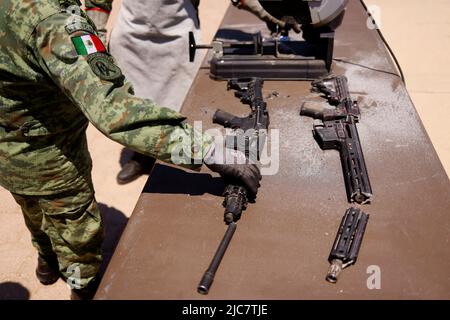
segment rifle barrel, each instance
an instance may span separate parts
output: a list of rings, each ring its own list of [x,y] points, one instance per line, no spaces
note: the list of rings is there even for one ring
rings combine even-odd
[[[214,279],[217,270],[225,253],[232,238],[237,227],[237,225],[235,222],[231,222],[228,226],[227,230],[208,268],[205,272],[199,284],[197,289],[198,293],[206,295],[209,291]]]

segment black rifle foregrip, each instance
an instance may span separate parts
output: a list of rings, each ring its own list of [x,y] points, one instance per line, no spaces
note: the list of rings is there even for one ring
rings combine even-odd
[[[361,204],[371,203],[373,194],[367,169],[363,153],[357,128],[355,123],[352,121],[350,122],[344,122],[344,129],[346,133],[346,139],[342,142],[340,150],[340,155],[349,202],[355,202]]]
[[[326,277],[326,280],[331,283],[336,283],[340,272],[347,267],[356,263],[361,245],[368,221],[369,215],[357,208],[349,208],[344,215],[341,222],[328,259],[331,265]]]
[[[333,149],[339,151],[344,178],[348,201],[351,203],[354,202],[361,204],[365,204],[370,202],[373,196],[372,190],[356,125],[353,119],[351,118],[347,120],[326,121],[321,125],[314,125],[314,137],[322,150],[328,150]]]

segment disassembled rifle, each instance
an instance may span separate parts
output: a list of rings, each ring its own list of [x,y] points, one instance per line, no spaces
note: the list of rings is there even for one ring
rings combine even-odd
[[[241,102],[250,106],[251,110],[250,114],[246,117],[237,117],[231,114],[221,110],[217,110],[213,117],[213,123],[219,124],[227,128],[233,129],[236,134],[227,138],[226,144],[245,152],[249,158],[249,150],[256,150],[258,160],[266,138],[266,131],[269,125],[269,115],[263,97],[262,90],[264,80],[257,78],[248,80],[230,80],[228,83],[228,90],[232,89],[236,90],[235,95],[240,98]],[[229,182],[225,188],[223,205],[225,209],[224,216],[224,220],[228,227],[224,236],[208,268],[205,272],[198,286],[197,291],[201,294],[208,294],[218,268],[232,238],[237,227],[237,221],[240,220],[242,213],[247,207],[248,201],[248,192],[244,186]],[[244,144],[238,142],[243,140]]]
[[[256,149],[257,161],[266,137],[262,129],[268,129],[269,118],[262,95],[263,80],[315,80],[330,74],[333,58],[335,30],[341,25],[348,0],[291,1],[287,0],[272,1],[260,0],[261,7],[273,16],[284,21],[295,21],[301,25],[302,38],[290,37],[287,30],[281,32],[281,37],[276,26],[267,24],[272,33],[270,37],[263,37],[261,33],[252,34],[244,32],[230,33],[226,30],[219,31],[212,44],[197,44],[193,34],[189,33],[189,54],[190,62],[194,60],[197,49],[212,49],[210,60],[210,77],[216,80],[228,80],[228,89],[234,89],[242,102],[250,105],[252,111],[248,117],[237,117],[221,110],[217,110],[213,118],[213,122],[235,130],[236,135],[227,137],[227,145],[231,144],[245,150]],[[322,150],[337,149],[340,154],[348,201],[352,203],[367,204],[371,202],[373,195],[356,125],[360,119],[360,111],[357,103],[350,98],[346,76],[324,78],[313,82],[313,89],[324,95],[333,109],[316,109],[304,103],[300,115],[322,120],[322,123],[314,125],[313,134]],[[356,262],[369,216],[357,208],[349,208],[344,215],[328,260],[331,265],[326,280],[336,284],[340,271]],[[240,218],[248,203],[247,191],[243,186],[228,182],[224,192],[225,222],[228,228],[210,264],[198,286],[198,292],[202,294],[208,293],[218,268],[237,227],[236,223]],[[254,130],[252,134],[245,134],[242,141],[242,131]],[[248,77],[259,77],[248,80],[234,81]]]
[[[300,110],[300,115],[322,120],[324,123],[314,125],[313,134],[321,149],[326,150],[334,149],[340,152],[341,161],[347,193],[348,201],[363,204],[369,203],[373,196],[370,182],[356,125],[359,121],[360,115],[360,111],[357,102],[352,100],[348,89],[347,78],[344,76],[337,76],[315,81],[312,85],[314,90],[325,95],[331,105],[336,107],[333,109],[324,109],[320,110],[309,107],[305,102]]]
[[[322,120],[321,124],[314,124],[313,135],[322,150],[334,149],[339,150],[346,188],[348,201],[360,204],[368,204],[372,200],[373,195],[358,133],[356,125],[360,118],[360,112],[357,102],[353,101],[349,93],[347,77],[343,76],[335,76],[322,79],[312,82],[313,90],[324,95],[330,105],[335,106],[335,109],[320,109],[308,106],[305,102],[300,110],[300,115]],[[325,280],[336,284],[339,275],[342,270],[356,262],[369,216],[359,209],[349,208],[344,215],[328,259],[331,265]]]

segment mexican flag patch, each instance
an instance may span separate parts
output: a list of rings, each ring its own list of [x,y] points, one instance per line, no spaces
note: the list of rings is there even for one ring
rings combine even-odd
[[[72,41],[75,47],[78,54],[84,56],[89,55],[93,53],[100,52],[104,52],[106,51],[105,47],[101,41],[97,36],[89,34],[90,35],[85,35],[74,37],[72,37]]]

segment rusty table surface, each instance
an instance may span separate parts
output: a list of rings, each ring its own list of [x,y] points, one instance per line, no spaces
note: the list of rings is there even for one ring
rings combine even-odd
[[[358,128],[374,193],[374,203],[362,207],[370,216],[358,262],[343,272],[337,284],[329,284],[324,279],[329,266],[327,259],[342,216],[349,205],[347,201],[338,151],[321,151],[311,135],[313,120],[298,116],[301,102],[312,97],[309,82],[266,82],[264,88],[266,97],[276,90],[279,94],[267,99],[271,120],[270,129],[279,129],[280,139],[279,169],[275,175],[264,176],[256,204],[251,203],[240,221],[234,237],[218,271],[208,297],[196,293],[197,285],[209,263],[225,231],[221,193],[224,187],[220,178],[205,169],[199,174],[159,163],[154,168],[122,237],[97,293],[96,299],[429,299],[450,298],[450,251],[448,247],[450,230],[450,183],[404,86],[378,33],[366,27],[366,14],[357,0],[350,2],[344,23],[337,31],[333,73],[347,75],[352,96],[360,102],[362,118]],[[235,98],[232,91],[226,91],[226,83],[210,80],[207,68],[201,68],[181,111],[192,120],[202,120],[204,128],[213,127],[210,120],[217,107],[239,115],[248,115],[248,109]],[[248,30],[265,27],[248,14],[230,7],[221,28]],[[381,289],[368,289],[367,283],[372,265],[380,268]]]

